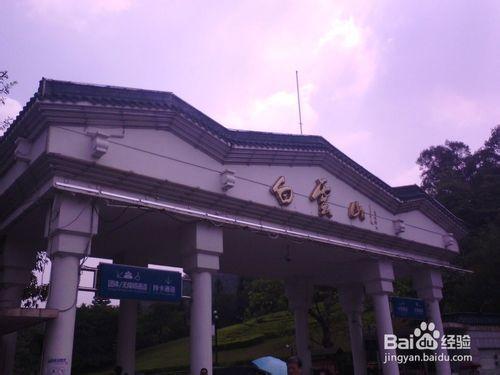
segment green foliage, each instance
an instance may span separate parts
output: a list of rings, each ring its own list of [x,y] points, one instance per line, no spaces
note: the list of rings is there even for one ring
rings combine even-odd
[[[245,314],[247,318],[257,317],[274,312],[281,311],[287,309],[287,301],[285,295],[283,282],[274,280],[255,279],[248,285],[248,306]]]
[[[18,331],[17,337],[15,363],[15,369],[14,373],[17,375],[33,375],[38,374],[42,355],[44,329],[44,325],[42,324],[37,326]]]
[[[217,327],[223,327],[243,322],[248,303],[249,286],[251,285],[251,280],[243,278],[240,278],[238,282],[238,286],[235,293],[230,291],[226,292],[223,288],[220,282],[220,279],[216,279],[214,291],[213,307],[218,313]]]
[[[335,317],[335,312],[339,305],[338,294],[335,289],[328,287],[316,287],[314,292],[312,308],[309,310],[309,314],[314,318],[321,330],[321,339],[320,343],[323,348],[332,348],[334,345],[332,328]]]
[[[99,295],[95,294],[92,301],[92,305],[95,306],[108,306],[112,303],[111,302],[109,298],[102,298],[97,296]]]
[[[238,324],[219,329],[218,338],[223,347],[219,352],[219,361],[221,365],[243,364],[265,355],[272,355],[282,358],[290,357],[290,349],[289,345],[293,343],[293,316],[287,311],[281,311],[249,320],[242,324]],[[137,351],[136,366],[138,371],[148,373],[169,373],[173,370],[187,368],[189,363],[189,339],[185,337]],[[99,374],[110,374],[109,370]]]
[[[77,374],[86,371],[112,365],[116,357],[116,345],[118,314],[118,308],[101,304],[93,304],[89,306],[83,305],[77,309],[75,332],[75,338],[73,356],[73,372]]]
[[[460,264],[465,268],[472,270],[474,273],[465,275],[455,274],[451,274],[446,278],[445,289],[445,305],[448,311],[455,312],[464,311],[488,313],[496,313],[500,312],[500,279],[499,275],[500,265],[499,243],[500,245],[500,217],[498,217],[488,225],[481,229],[475,231],[462,241],[462,254],[459,260]]]
[[[270,355],[284,359],[295,353],[293,332],[294,328],[293,315],[288,311],[281,311],[245,321],[245,322],[220,329],[218,335],[223,347],[219,352],[219,363],[223,366],[246,364],[250,361],[261,356]],[[177,370],[187,369],[189,362],[189,339],[185,337],[162,344],[146,348],[137,352],[136,363],[138,372],[157,374],[168,374],[173,373]],[[340,368],[345,369],[345,373],[349,373],[350,355],[344,352],[349,351],[348,334],[345,317],[337,304],[333,314],[335,320],[332,329],[335,333],[336,343],[335,349],[337,353],[334,357],[338,360]],[[310,328],[312,336],[317,336],[321,334],[316,322],[310,320]],[[365,317],[365,325],[373,324],[374,318],[370,315]],[[312,348],[313,352],[321,346],[313,343]],[[103,371],[98,374],[111,374],[111,371]]]
[[[498,272],[500,268],[500,180],[500,125],[492,130],[490,137],[480,149],[473,154],[466,145],[460,142],[446,142],[444,146],[435,146],[423,151],[417,161],[422,171],[422,187],[451,211],[463,220],[470,232],[461,242],[461,254],[457,261],[462,267],[473,270],[474,274],[449,274],[445,279],[445,311],[500,312],[500,280]]]
[[[0,106],[5,104],[6,97],[10,92],[11,88],[17,84],[17,81],[10,81],[7,71],[0,71]],[[9,117],[5,119],[0,123],[0,135],[9,127],[13,120],[13,119]]]
[[[249,336],[243,339],[237,336],[232,338],[226,336],[224,340],[219,340],[218,345],[218,351],[225,350],[230,350],[234,349],[247,347],[255,345],[264,341],[266,336],[258,333],[254,333]]]
[[[187,321],[187,313],[184,305],[161,303],[153,303],[139,315],[137,331],[137,348],[141,349],[149,346],[156,345],[188,335],[189,329]]]
[[[42,251],[38,251],[36,255],[35,265],[30,275],[30,280],[28,286],[24,289],[22,299],[22,306],[26,308],[36,308],[40,305],[38,304],[47,300],[49,284],[39,284],[36,274],[39,273],[43,273],[46,265],[48,262],[46,252]]]
[[[394,295],[397,296],[403,296],[408,297],[417,298],[417,294],[414,288],[413,287],[411,278],[399,278],[394,281]]]
[[[472,193],[470,184],[467,176],[469,171],[468,162],[470,160],[471,154],[468,146],[461,142],[454,142],[446,141],[444,145],[432,146],[422,152],[417,160],[417,164],[419,165],[422,172],[422,187],[425,191],[447,207],[459,217],[464,218],[470,214],[471,208],[471,199]]]
[[[17,81],[10,81],[9,76],[7,71],[0,71],[0,104],[5,104],[6,95],[10,94],[10,89],[15,85],[17,84]]]

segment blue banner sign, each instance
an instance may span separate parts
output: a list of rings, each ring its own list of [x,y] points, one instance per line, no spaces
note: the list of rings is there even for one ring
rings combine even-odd
[[[425,309],[425,304],[423,300],[412,298],[395,297],[391,297],[392,310],[394,317],[402,318],[413,319],[425,320],[426,316]]]
[[[182,276],[180,272],[176,272],[124,265],[105,263],[98,264],[97,281],[97,295],[102,298],[123,299],[176,302],[181,301],[182,295]]]

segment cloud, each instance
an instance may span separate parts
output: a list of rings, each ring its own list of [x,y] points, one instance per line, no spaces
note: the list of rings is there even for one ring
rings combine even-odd
[[[33,17],[41,18],[45,21],[63,25],[77,31],[83,31],[88,27],[90,22],[105,15],[120,13],[128,10],[134,5],[134,0],[87,0],[83,1],[77,0],[29,0],[30,15]]]
[[[375,37],[367,26],[363,26],[361,21],[357,21],[352,17],[347,18],[336,18],[332,20],[328,29],[319,39],[315,50],[317,65],[317,70],[324,80],[324,84],[329,86],[329,96],[332,101],[337,101],[363,97],[370,88],[375,78],[377,70],[377,45]]]
[[[97,14],[114,13],[122,12],[129,9],[133,5],[133,0],[88,0],[84,1],[74,0],[30,0],[30,5],[33,10],[42,14],[49,14],[50,12],[63,13]]]
[[[431,109],[431,117],[432,121],[439,125],[443,125],[460,128],[473,126],[482,123],[485,112],[480,102],[459,94],[455,92],[439,90],[432,95]]]
[[[299,7],[288,10],[287,17],[274,19],[273,32],[254,26],[252,36],[238,34],[234,39],[226,33],[225,45],[229,50],[233,43],[240,44],[245,40],[245,50],[251,51],[247,57],[253,63],[244,71],[237,71],[244,78],[245,90],[237,92],[229,100],[225,99],[223,108],[216,115],[228,127],[261,130],[295,132],[299,129],[298,122],[297,96],[295,89],[295,69],[299,70],[301,86],[301,103],[304,132],[308,134],[327,134],[333,124],[328,112],[334,108],[334,102],[351,101],[362,98],[370,88],[376,74],[378,62],[375,37],[368,27],[364,25],[362,17],[357,18],[353,15],[343,15],[342,6],[333,4],[324,9],[307,9],[308,14],[301,17],[305,10]],[[295,27],[295,22],[300,22],[300,28]],[[233,28],[226,24],[225,28]]]
[[[331,132],[331,137],[334,142],[334,145],[342,150],[346,150],[351,149],[362,147],[371,139],[372,135],[371,131],[367,130],[354,130],[347,132],[337,132],[335,131]]]
[[[95,0],[88,2],[90,7],[91,12],[98,14],[105,13],[109,13],[122,12],[128,10],[133,4],[133,0]]]
[[[399,186],[417,184],[417,186],[420,182],[420,171],[418,165],[414,165],[414,166],[393,176],[393,177],[388,179],[388,183],[392,186]]]
[[[354,48],[360,44],[362,39],[362,32],[358,26],[355,23],[352,17],[346,19],[335,19],[332,23],[330,30],[324,35],[320,39],[318,45],[318,50],[328,44],[334,43],[339,45],[340,47],[348,49],[350,48]]]
[[[257,130],[258,131],[263,131],[289,133],[300,133],[297,94],[295,91],[289,91],[281,90],[262,98],[256,98],[236,111],[232,111],[224,117],[223,122],[232,128]],[[309,134],[317,123],[318,115],[311,104],[311,96],[314,91],[314,87],[311,83],[301,87],[301,104],[302,122],[307,125]]]
[[[14,119],[21,110],[22,109],[22,105],[17,101],[11,98],[6,98],[5,102],[5,106],[0,104],[0,125],[3,124],[4,120],[10,118]],[[0,127],[0,135],[2,135],[4,131]]]

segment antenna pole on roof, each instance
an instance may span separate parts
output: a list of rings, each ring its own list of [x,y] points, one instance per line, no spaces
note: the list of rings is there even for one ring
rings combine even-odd
[[[299,83],[298,72],[296,69],[296,86],[297,90],[298,106],[299,117],[300,133],[302,136],[303,132],[302,126],[301,109],[300,96],[299,87]]]

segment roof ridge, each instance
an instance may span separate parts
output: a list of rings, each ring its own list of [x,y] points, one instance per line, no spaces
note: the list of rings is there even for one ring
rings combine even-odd
[[[344,164],[400,202],[422,198],[426,198],[441,210],[452,216],[455,220],[458,219],[441,204],[427,194],[416,185],[407,185],[396,187],[391,186],[356,162],[320,135],[308,135],[231,129],[227,128],[176,95],[172,92],[107,85],[93,84],[42,78],[37,91],[23,108],[10,127],[0,139],[0,144],[4,143],[35,101],[55,99],[72,102],[88,99],[94,104],[99,103],[97,99],[106,100],[108,104],[118,107],[123,107],[127,106],[148,108],[159,107],[174,109],[190,117],[192,121],[196,122],[207,131],[224,140],[231,143],[256,147],[275,147],[316,151],[325,151]]]
[[[51,83],[57,83],[68,84],[78,86],[83,86],[106,89],[128,90],[133,91],[146,92],[166,94],[170,94],[174,95],[173,92],[153,89],[147,89],[135,87],[100,84],[84,82],[65,80],[61,80],[50,78],[43,77],[39,82],[39,91],[44,82]]]

